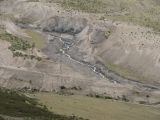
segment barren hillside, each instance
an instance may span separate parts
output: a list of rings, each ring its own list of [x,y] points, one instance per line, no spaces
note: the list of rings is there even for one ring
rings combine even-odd
[[[121,0],[117,1],[113,0],[2,0],[0,3],[0,86],[6,88],[13,90],[27,91],[50,92],[63,94],[89,96],[101,98],[108,98],[113,100],[153,106],[158,107],[160,102],[160,57],[159,52],[160,50],[159,17],[160,19],[159,10],[160,9],[158,0],[146,0],[142,1],[138,0]]]

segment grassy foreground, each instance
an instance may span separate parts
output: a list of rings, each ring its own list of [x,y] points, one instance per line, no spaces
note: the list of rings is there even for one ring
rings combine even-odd
[[[84,120],[74,117],[69,117],[61,115],[54,114],[47,110],[46,106],[39,104],[35,99],[31,98],[28,97],[14,91],[6,90],[0,88],[0,120],[3,120],[3,115],[13,117],[17,117],[24,118],[24,120]],[[1,116],[2,114],[2,118]]]
[[[35,98],[39,99],[39,102],[45,104],[49,109],[49,110],[59,114],[71,115],[73,114],[77,116],[79,116],[90,119],[91,120],[159,120],[160,118],[160,108],[149,107],[141,105],[137,105],[123,102],[119,102],[110,100],[105,100],[93,98],[82,96],[75,96],[77,95],[71,96],[64,96],[55,94],[47,93],[38,93],[33,95]]]

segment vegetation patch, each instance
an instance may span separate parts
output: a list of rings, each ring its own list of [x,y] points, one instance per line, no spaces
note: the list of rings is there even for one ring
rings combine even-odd
[[[138,15],[128,15],[118,16],[114,15],[112,16],[105,16],[108,18],[112,19],[114,21],[122,21],[129,22],[143,26],[147,27],[152,28],[157,32],[160,32],[160,24],[159,19],[160,18],[156,19],[151,18],[155,16],[150,17],[152,16],[143,15],[139,16],[140,15],[136,16]]]
[[[95,98],[104,99],[118,100],[126,102],[129,102],[129,98],[128,100],[127,97],[124,95],[121,97],[118,96],[117,98],[112,97],[105,94],[102,95],[94,93],[89,93],[91,94],[87,94],[86,96]]]
[[[24,31],[31,37],[29,40],[31,44],[34,43],[34,46],[39,49],[42,49],[44,46],[44,38],[42,34],[38,32],[28,29]]]
[[[12,35],[6,32],[2,32],[4,33],[0,33],[0,39],[8,41],[11,45],[9,48],[11,51],[22,50],[24,51],[25,50],[32,48],[32,44],[31,44],[26,40],[24,40],[18,37]]]
[[[69,117],[60,115],[54,114],[48,111],[47,107],[44,105],[39,104],[36,100],[37,99],[30,98],[26,96],[15,91],[12,91],[4,89],[0,89],[0,114],[3,115],[14,117],[18,117],[31,118],[30,120],[85,120],[81,118],[81,119],[74,116],[73,117]]]
[[[9,13],[2,13],[0,10],[0,20],[4,20],[4,21],[9,19],[10,20],[15,21],[15,18],[13,14]]]
[[[128,68],[123,67],[119,65],[117,65],[107,62],[105,65],[109,70],[117,74],[118,74],[118,75],[131,80],[140,81],[145,82],[145,81],[149,82],[149,80],[145,77],[143,75],[139,75],[141,74],[137,72]]]
[[[95,13],[99,13],[104,11],[106,4],[101,0],[49,0],[49,2],[54,2],[58,3],[62,5],[62,7],[65,7],[67,9],[71,9],[69,8],[76,10],[81,10],[85,12]]]
[[[13,57],[23,57],[25,59],[32,59],[30,60],[34,59],[40,61],[42,60],[42,58],[34,55],[30,55],[20,52],[16,52],[18,51],[14,52],[13,53]]]
[[[125,102],[120,102],[112,100],[106,99],[101,99],[93,98],[85,96],[81,96],[75,95],[69,96],[59,95],[51,93],[36,93],[38,94],[33,94],[34,97],[38,99],[40,103],[42,103],[46,105],[48,109],[54,112],[61,114],[69,115],[73,115],[79,116],[93,120],[159,120],[160,116],[160,110],[159,108],[149,107],[142,105],[133,104]]]
[[[119,1],[113,0],[47,0],[50,2],[54,2],[59,4],[63,7],[68,9],[79,10],[84,12],[95,13],[102,13],[105,15],[100,18],[101,19],[110,19],[114,21],[124,21],[131,22],[136,24],[141,25],[152,28],[156,31],[160,32],[160,2],[157,0],[142,0],[144,1],[138,0],[117,0]]]
[[[25,53],[26,50],[35,48],[35,47],[40,49],[43,48],[43,43],[44,45],[43,41],[44,42],[41,34],[39,33],[28,30],[28,32],[27,32],[31,37],[31,39],[27,39],[25,38],[23,39],[13,35],[6,32],[2,29],[0,29],[0,39],[3,40],[8,41],[10,44],[9,48],[12,52],[13,53],[13,57],[23,57],[25,59],[35,59],[39,61],[43,60],[41,59],[43,58],[30,54],[30,55]],[[3,27],[2,25],[1,28]]]

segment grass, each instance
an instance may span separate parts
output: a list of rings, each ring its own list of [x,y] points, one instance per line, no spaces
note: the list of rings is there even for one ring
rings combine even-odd
[[[18,93],[17,92],[3,89],[0,88],[0,115],[4,115],[14,117],[31,118],[30,120],[63,120],[82,120],[84,119],[79,119],[75,117],[69,117],[61,115],[54,114],[48,111],[48,108],[47,110],[46,106],[39,104],[38,103],[35,99],[27,97],[22,94]]]
[[[160,25],[159,18],[157,19],[153,19],[151,18],[155,16],[150,16],[144,15],[140,16],[136,15],[138,16],[134,15],[125,15],[123,16],[109,16],[108,18],[112,19],[114,21],[120,21],[129,22],[143,26],[147,27],[152,28],[157,32],[160,32]]]
[[[4,13],[6,14],[2,13],[1,12],[0,10],[0,20],[4,20],[4,21],[9,19],[13,21],[15,20],[14,15],[10,13]]]
[[[67,9],[71,9],[70,8],[74,10],[81,10],[85,12],[96,13],[100,13],[105,11],[106,10],[105,5],[106,7],[106,3],[101,0],[49,0],[49,2],[55,2],[61,4],[62,6],[63,7]]]
[[[9,49],[13,51],[20,50],[26,50],[30,48],[35,47],[39,49],[42,49],[44,46],[44,39],[41,33],[35,32],[37,31],[30,30],[28,29],[24,31],[30,36],[30,38],[26,40],[27,39],[23,39],[16,36],[14,36],[8,33],[1,29],[0,30],[0,38],[1,40],[5,40],[9,42],[10,42],[11,45]]]
[[[102,60],[103,58],[100,57],[102,57],[102,55],[99,55],[99,56],[98,60],[99,59],[107,69],[116,74],[119,76],[120,76],[126,79],[135,81],[145,83],[151,84],[156,83],[156,80],[153,79],[148,76],[146,76],[132,68],[128,66],[128,68],[126,65],[126,67],[122,65],[118,64],[115,64],[110,61],[106,61]],[[99,58],[100,58],[101,58],[100,60]]]
[[[15,51],[17,52],[13,52],[13,57],[23,57],[25,59],[29,59],[34,60],[32,59],[40,61],[44,58],[33,55],[31,55],[24,53],[17,51],[19,52]]]
[[[18,37],[12,35],[6,32],[2,32],[1,30],[0,34],[0,38],[1,40],[5,40],[9,42],[11,45],[9,48],[11,51],[22,50],[26,50],[30,48],[32,48],[32,44],[31,44],[26,40],[24,40]]]
[[[43,39],[39,40],[38,38],[39,37],[40,39],[40,35],[38,36],[38,32],[35,36],[36,37],[32,37],[30,40],[26,40],[12,35],[6,32],[2,29],[1,28],[4,26],[0,26],[0,37],[1,40],[5,40],[9,42],[11,45],[10,44],[9,48],[12,52],[13,53],[13,57],[23,57],[24,59],[28,58],[26,59],[35,59],[39,61],[43,60],[41,59],[43,58],[34,55],[30,55],[22,52],[23,51],[28,50],[28,49],[36,47],[40,49],[42,47],[43,43],[40,43],[40,41],[44,40]],[[39,42],[34,41],[36,40],[39,41]]]
[[[34,43],[36,48],[41,49],[44,47],[44,38],[41,33],[39,33],[35,31],[28,29],[24,31],[32,38],[29,39],[31,43]]]
[[[56,113],[61,114],[70,115],[75,114],[73,115],[79,116],[90,119],[91,120],[159,120],[160,118],[160,109],[158,108],[150,107],[128,103],[115,101],[110,100],[106,100],[93,98],[82,96],[78,96],[74,95],[70,96],[64,96],[55,94],[47,93],[39,93],[32,95],[36,98],[39,99],[39,102],[45,104],[48,108],[50,110]]]
[[[95,13],[102,13],[105,15],[101,17],[103,18],[107,18],[113,20],[120,21],[124,21],[131,22],[136,24],[141,25],[152,28],[156,31],[160,32],[160,4],[159,0],[142,0],[144,1],[138,0],[49,0],[47,1],[54,2],[55,2],[59,4],[63,7],[67,9],[79,10],[84,12]]]
[[[47,110],[44,110],[41,108],[36,107],[37,104],[36,101],[33,100],[22,95],[17,94],[16,92],[12,92],[7,90],[2,90],[1,88],[0,93],[0,99],[1,97],[0,106],[0,114],[3,114],[11,116],[22,117],[33,117],[41,115],[42,116],[51,116],[51,112],[50,114]]]
[[[107,62],[106,65],[107,68],[117,74],[125,78],[138,81],[142,81],[145,82],[145,81],[149,82],[150,81],[151,83],[151,80],[149,80],[145,77],[139,73],[135,71],[128,68],[122,67],[124,66],[117,65],[110,63]]]

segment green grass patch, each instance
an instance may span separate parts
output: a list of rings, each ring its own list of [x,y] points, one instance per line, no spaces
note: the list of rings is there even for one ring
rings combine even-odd
[[[34,60],[32,59],[40,61],[44,58],[42,58],[34,55],[30,55],[20,52],[16,52],[18,51],[14,52],[13,53],[13,57],[23,57],[25,59],[29,59]]]
[[[14,15],[10,13],[1,13],[1,10],[0,12],[0,20],[4,20],[4,21],[9,19],[10,20],[14,21],[15,19]]]
[[[136,0],[121,0],[117,1],[111,0],[49,0],[47,1],[52,2],[59,3],[63,7],[68,9],[79,10],[86,12],[95,13],[110,13],[115,12],[122,11],[127,8],[130,6],[128,5],[135,3]]]
[[[0,114],[9,115],[9,116],[26,117],[31,117],[42,116],[40,117],[45,116],[51,116],[52,114],[46,110],[43,109],[39,107],[37,107],[35,106],[39,104],[34,100],[30,98],[27,98],[26,96],[18,94],[18,93],[7,90],[4,90],[0,89]]]
[[[93,13],[99,13],[103,12],[106,8],[105,9],[106,4],[101,0],[49,0],[49,2],[55,2],[61,4],[62,6],[63,7],[67,9],[81,10],[81,11]]]
[[[42,34],[36,31],[35,31],[28,29],[24,31],[31,37],[29,40],[31,43],[34,43],[36,48],[41,49],[44,47],[44,38]]]
[[[14,117],[19,117],[30,118],[34,120],[84,120],[74,117],[68,117],[61,115],[54,114],[48,111],[48,108],[47,110],[46,106],[39,104],[35,99],[24,96],[24,95],[17,92],[3,89],[0,89],[0,114],[9,116]]]
[[[159,120],[160,116],[160,110],[159,108],[149,107],[142,105],[133,104],[124,102],[120,102],[111,100],[107,100],[92,98],[84,96],[79,96],[75,95],[69,96],[64,96],[55,94],[47,93],[38,93],[33,95],[35,98],[39,99],[39,102],[45,104],[48,108],[50,110],[56,113],[61,114],[70,115],[75,114],[73,115],[79,116],[93,120]]]
[[[148,80],[149,79],[145,77],[139,73],[131,69],[123,67],[124,66],[118,65],[117,65],[107,62],[105,65],[109,70],[119,75],[120,76],[121,76],[128,79],[133,80],[144,82],[151,82]]]
[[[12,35],[6,32],[1,32],[0,34],[0,38],[1,40],[5,40],[9,42],[11,45],[9,48],[11,51],[22,50],[26,50],[30,48],[32,48],[32,44],[30,43],[26,40],[20,38]]]

